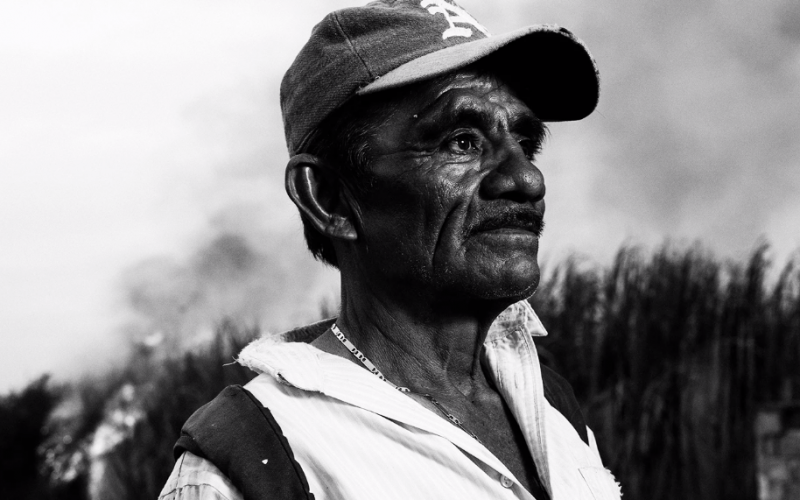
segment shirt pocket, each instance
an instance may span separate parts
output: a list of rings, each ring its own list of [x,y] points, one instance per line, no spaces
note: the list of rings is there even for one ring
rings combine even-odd
[[[600,467],[582,467],[579,471],[592,494],[594,500],[619,500],[622,496],[620,485],[616,481],[614,477],[607,469]]]

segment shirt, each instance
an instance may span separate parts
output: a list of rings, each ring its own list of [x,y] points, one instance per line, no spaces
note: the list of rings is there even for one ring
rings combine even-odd
[[[238,360],[261,374],[244,387],[269,408],[291,446],[295,459],[302,467],[316,500],[402,499],[533,499],[506,467],[487,448],[459,428],[392,387],[358,365],[307,344],[282,343],[261,339],[244,348]],[[611,474],[603,466],[590,431],[590,446],[583,442],[569,422],[544,397],[541,372],[533,337],[547,334],[527,301],[512,305],[493,324],[484,344],[484,360],[490,376],[512,411],[524,435],[543,484],[554,500],[619,500],[620,491]],[[178,462],[160,497],[165,500],[238,499],[240,495],[210,463],[186,453]],[[211,484],[214,477],[225,480]]]

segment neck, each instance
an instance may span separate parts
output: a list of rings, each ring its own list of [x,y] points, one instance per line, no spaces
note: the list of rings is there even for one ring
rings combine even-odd
[[[399,300],[385,292],[385,287],[375,290],[365,287],[355,287],[342,280],[342,309],[337,323],[354,345],[365,354],[390,381],[397,385],[407,387],[416,392],[446,394],[458,392],[465,396],[489,387],[481,363],[482,347],[491,323],[506,305],[484,303],[479,304],[450,301],[436,301],[431,298],[407,293],[396,294],[404,299]]]

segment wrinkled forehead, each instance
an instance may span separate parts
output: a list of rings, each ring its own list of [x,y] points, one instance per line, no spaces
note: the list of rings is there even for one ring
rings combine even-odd
[[[464,70],[450,74],[447,78],[433,84],[429,89],[427,95],[429,102],[428,107],[438,106],[454,111],[462,107],[473,107],[480,103],[498,104],[514,112],[532,114],[529,108],[521,99],[515,89],[498,74],[473,70]]]
[[[469,67],[464,69],[452,72],[442,76],[437,79],[429,81],[428,85],[440,95],[452,89],[470,89],[478,92],[483,91],[488,92],[500,90],[515,94],[513,89],[500,74],[482,69],[479,67]]]
[[[531,109],[522,101],[515,89],[496,73],[483,71],[478,68],[467,68],[428,81],[415,84],[404,89],[398,89],[383,96],[381,105],[373,108],[377,112],[381,107],[383,111],[374,117],[379,119],[373,122],[377,125],[394,121],[412,118],[420,123],[432,121],[437,122],[445,121],[461,116],[471,116],[476,118],[480,115],[492,115],[505,121],[522,121],[533,122],[538,121]]]
[[[479,100],[500,103],[513,107],[516,112],[533,115],[527,104],[523,102],[515,88],[498,73],[485,70],[480,67],[469,67],[431,79],[401,88],[375,94],[369,97],[376,101],[372,107],[376,111],[382,108],[384,117],[387,111],[392,114],[401,110],[410,111],[420,115],[436,110],[440,111],[451,110],[461,107],[474,105]]]

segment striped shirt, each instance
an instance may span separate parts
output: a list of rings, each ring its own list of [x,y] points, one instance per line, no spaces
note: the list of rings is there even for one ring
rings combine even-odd
[[[483,445],[451,423],[352,362],[302,343],[282,343],[261,339],[244,348],[238,361],[261,374],[245,387],[269,409],[285,434],[317,500],[416,499],[534,499],[502,462]],[[512,411],[523,433],[543,484],[554,500],[619,500],[621,491],[611,475],[603,466],[590,431],[590,445],[583,442],[568,420],[545,400],[541,371],[533,338],[547,333],[526,301],[511,305],[494,323],[483,346],[489,375]],[[186,452],[179,460],[160,497],[165,500],[223,499],[238,500],[241,496],[212,464]]]

